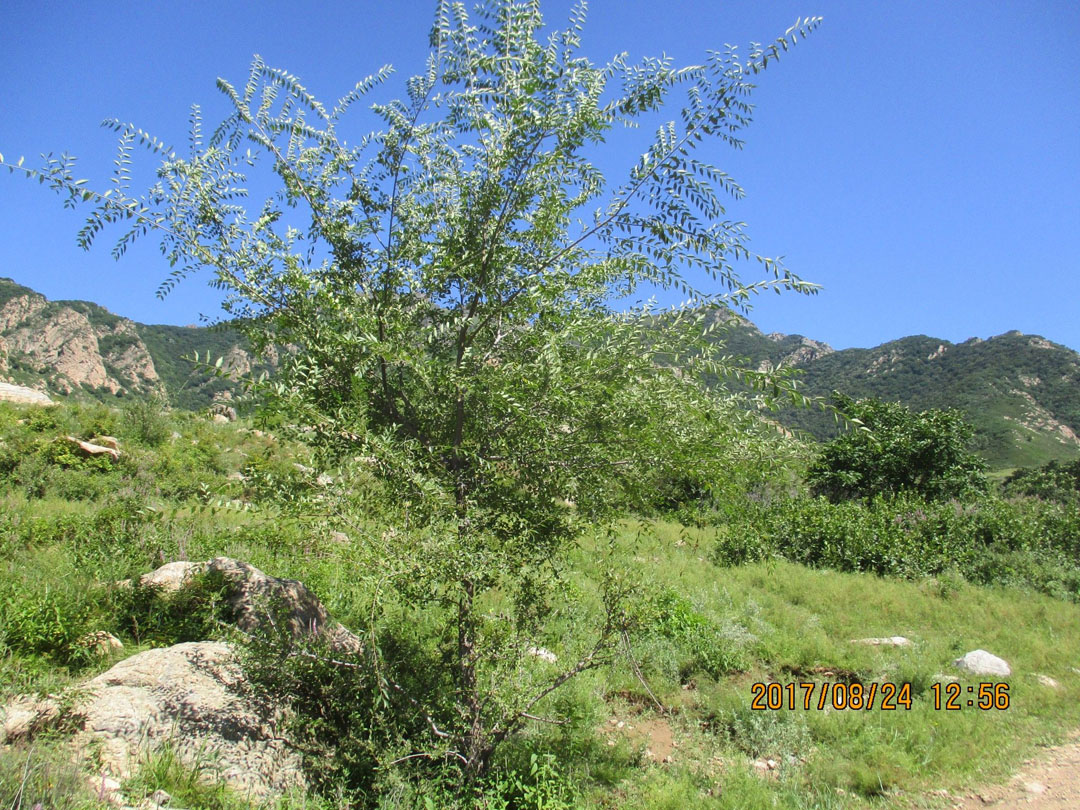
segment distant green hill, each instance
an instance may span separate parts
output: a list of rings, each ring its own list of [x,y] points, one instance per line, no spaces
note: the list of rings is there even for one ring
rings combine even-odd
[[[902,338],[870,349],[833,350],[825,344],[797,335],[765,335],[741,318],[730,325],[724,337],[728,350],[747,358],[758,368],[781,365],[799,369],[801,389],[808,395],[827,397],[834,389],[856,398],[871,397],[900,402],[914,409],[959,408],[976,429],[975,448],[995,469],[1039,465],[1053,459],[1070,460],[1080,456],[1080,353],[1037,336],[1014,331],[986,340],[972,339],[960,344],[923,335]],[[781,422],[803,430],[822,440],[831,437],[840,429],[830,415],[819,411],[786,409],[780,413]]]

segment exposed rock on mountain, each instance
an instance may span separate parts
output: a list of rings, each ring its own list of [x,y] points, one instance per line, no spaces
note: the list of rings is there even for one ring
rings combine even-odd
[[[0,278],[0,378],[10,383],[26,385],[58,396],[101,399],[128,396],[163,395],[177,406],[195,409],[205,407],[223,393],[231,394],[241,378],[266,365],[246,351],[241,336],[224,329],[143,325],[117,316],[92,303],[80,301],[49,301],[43,296],[8,279]],[[224,357],[225,377],[219,377],[185,359],[197,354]]]

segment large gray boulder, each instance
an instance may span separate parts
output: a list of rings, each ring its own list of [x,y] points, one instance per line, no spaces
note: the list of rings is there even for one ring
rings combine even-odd
[[[0,742],[13,742],[56,724],[73,733],[75,749],[93,752],[105,775],[124,780],[136,771],[147,753],[168,744],[184,764],[226,784],[240,793],[257,799],[306,784],[299,754],[282,735],[280,714],[246,696],[240,690],[243,678],[227,644],[219,642],[193,642],[142,652],[123,661],[61,698],[55,696],[39,701],[22,698],[0,710]]]
[[[181,561],[166,564],[140,578],[141,584],[157,587],[164,593],[175,592],[189,583],[197,574],[222,574],[230,586],[229,598],[239,629],[253,633],[278,616],[269,609],[274,606],[281,608],[293,638],[317,636],[325,638],[334,652],[360,653],[364,646],[358,637],[333,619],[319,600],[302,582],[270,576],[248,563],[225,557],[218,557],[204,562]]]

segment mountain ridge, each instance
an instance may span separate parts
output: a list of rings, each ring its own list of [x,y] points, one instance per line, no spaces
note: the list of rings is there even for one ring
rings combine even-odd
[[[1069,460],[1080,456],[1080,353],[1039,336],[1012,330],[987,339],[971,338],[959,344],[924,334],[902,337],[871,348],[835,349],[824,342],[799,334],[765,333],[745,317],[723,313],[724,322],[717,331],[727,353],[745,358],[750,367],[765,371],[789,367],[797,372],[800,389],[809,396],[828,397],[834,389],[856,398],[871,396],[903,403],[914,409],[959,408],[976,429],[974,446],[994,468],[1039,465],[1053,459]],[[195,410],[235,397],[241,377],[254,370],[272,367],[276,358],[255,358],[241,335],[224,326],[203,327],[140,324],[88,301],[49,300],[30,288],[0,277],[0,380],[33,388],[55,397],[109,400],[120,396],[164,396],[175,406]],[[814,410],[782,409],[778,421],[823,441],[836,434],[838,426],[830,414]],[[224,377],[185,359],[197,355],[223,358]]]

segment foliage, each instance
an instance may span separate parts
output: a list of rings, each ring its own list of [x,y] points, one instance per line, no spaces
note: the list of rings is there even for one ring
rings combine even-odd
[[[983,499],[974,503],[927,501],[909,496],[831,503],[822,497],[783,499],[747,511],[718,542],[715,553],[718,563],[734,565],[780,557],[809,566],[910,578],[958,574],[980,584],[1007,584],[1036,589],[1071,601],[1080,599],[1080,513],[1072,508],[1030,500]]]
[[[1080,459],[1069,463],[1062,463],[1051,461],[1039,468],[1019,469],[1006,478],[1002,485],[1003,492],[1009,495],[1023,495],[1057,501],[1064,504],[1075,504],[1080,498]]]
[[[752,78],[819,23],[802,19],[768,47],[710,54],[704,64],[677,69],[668,58],[594,65],[578,53],[585,6],[575,7],[569,28],[546,35],[537,2],[502,1],[479,6],[472,18],[460,4],[439,3],[426,70],[406,83],[407,98],[372,105],[380,129],[350,146],[341,135],[346,110],[385,80],[388,68],[361,82],[329,110],[293,77],[256,59],[244,88],[218,81],[234,110],[207,138],[195,109],[189,157],[180,157],[141,130],[113,121],[121,140],[115,188],[99,196],[74,179],[68,158],[51,159],[39,176],[68,199],[96,203],[79,240],[88,246],[108,223],[129,223],[114,252],[121,255],[133,239],[153,230],[175,270],[162,291],[198,267],[210,267],[229,296],[226,306],[257,352],[284,345],[296,347],[275,379],[262,387],[267,409],[289,418],[328,460],[373,459],[372,469],[387,485],[381,514],[396,517],[394,532],[359,532],[363,575],[433,610],[455,689],[446,732],[431,739],[475,783],[501,742],[523,730],[534,706],[566,681],[605,662],[619,634],[626,583],[601,579],[606,613],[565,667],[529,681],[529,690],[490,686],[521,682],[525,652],[555,591],[567,548],[588,521],[601,523],[648,502],[655,475],[675,480],[691,466],[708,479],[722,476],[729,451],[741,441],[729,419],[730,404],[704,386],[704,376],[739,375],[779,387],[770,377],[736,368],[703,333],[706,315],[740,305],[760,289],[814,290],[772,259],[750,252],[741,224],[724,220],[724,196],[742,192],[725,172],[698,157],[702,145],[718,141],[739,146],[738,132],[750,122]],[[681,87],[687,94],[676,120],[662,126],[621,180],[610,183],[594,163],[597,148],[616,126],[651,120]],[[683,291],[690,305],[656,325],[650,305],[617,314],[609,304],[648,286]],[[246,167],[268,159],[282,191],[250,215],[243,206]],[[157,182],[141,198],[130,195],[130,153],[138,140],[161,157]],[[767,278],[749,286],[738,279],[734,261],[758,260]],[[294,206],[310,218],[301,229]]]
[[[134,398],[124,407],[124,434],[130,436],[147,447],[160,447],[169,437],[171,432],[167,415],[168,403],[161,396],[151,395],[150,396]]]
[[[228,635],[224,629],[227,624],[236,620],[229,599],[230,585],[220,572],[211,572],[194,577],[175,593],[165,594],[158,587],[143,585],[136,580],[127,587],[117,588],[109,597],[111,611],[115,617],[113,627],[138,644],[148,644],[152,646],[168,646],[179,643],[221,638]]]
[[[100,810],[107,805],[90,786],[83,768],[84,763],[72,759],[71,753],[60,740],[52,739],[43,740],[39,739],[32,746],[6,745],[0,750],[0,806],[7,808],[48,808],[52,810]]]
[[[703,672],[715,679],[747,668],[748,659],[742,645],[721,627],[696,610],[688,600],[671,590],[665,590],[654,599],[647,601],[638,612],[637,620],[646,636],[657,635],[677,643],[682,651],[679,678],[687,683],[694,674]]]
[[[872,399],[855,401],[841,394],[835,394],[840,409],[860,427],[828,443],[808,470],[807,481],[814,493],[826,496],[832,501],[897,494],[906,492],[931,500],[972,497],[987,491],[983,462],[967,448],[973,432],[959,412],[931,410],[915,414],[899,403],[888,403]]]

